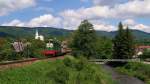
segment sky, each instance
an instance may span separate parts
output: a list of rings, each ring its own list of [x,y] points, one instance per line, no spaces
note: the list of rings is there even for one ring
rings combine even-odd
[[[37,27],[52,27],[73,30],[77,29],[81,22],[85,19],[89,20],[93,25],[95,30],[109,31],[113,31],[117,30],[117,26],[119,22],[122,22],[125,27],[128,26],[132,29],[135,29],[143,31],[150,33],[150,23],[149,25],[150,19],[150,0],[0,0],[0,25],[3,26],[11,26],[28,27],[32,27],[30,28]]]

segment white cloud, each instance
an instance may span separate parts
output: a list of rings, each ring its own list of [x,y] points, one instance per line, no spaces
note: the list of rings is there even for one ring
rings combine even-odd
[[[122,18],[126,19],[123,23],[130,26],[132,29],[136,29],[141,30],[146,32],[150,32],[150,26],[138,23],[133,20],[133,18],[140,17],[149,17],[150,15],[150,0],[130,0],[129,2],[118,4],[118,3],[112,7],[113,6],[105,5],[98,5],[87,8],[72,9],[66,10],[62,12],[61,12],[59,17],[56,17],[50,14],[46,14],[38,17],[36,17],[27,22],[22,22],[18,20],[14,20],[10,22],[2,24],[4,25],[21,26],[25,26],[38,27],[43,26],[47,27],[48,26],[65,28],[66,29],[77,29],[78,26],[82,20],[86,19],[91,20],[89,21],[93,23],[95,29],[97,30],[112,31],[117,29],[118,28],[110,24],[104,23],[101,22],[101,19],[118,18]],[[131,19],[128,19],[129,18]]]
[[[33,6],[36,4],[35,1],[36,0],[0,0],[0,16],[5,15],[13,11],[14,11],[25,8]]]
[[[93,6],[95,7],[85,8],[81,8],[77,10],[73,10],[69,9],[71,10],[66,10],[60,13],[61,17],[62,15],[63,21],[63,28],[72,29],[77,29],[78,25],[80,25],[80,22],[85,19],[88,19],[93,25],[96,30],[112,31],[116,29],[115,28],[113,25],[103,23],[101,20],[101,18],[105,17],[106,18],[109,16],[107,12],[108,10],[109,12],[109,8],[106,6]]]
[[[115,30],[115,27],[113,25],[107,24],[101,21],[100,19],[94,18],[95,17],[89,14],[88,13],[88,12],[92,13],[96,13],[96,9],[95,11],[93,11],[90,9],[84,10],[86,11],[82,10],[85,8],[80,8],[82,9],[77,10],[77,12],[73,10],[67,10],[61,13],[60,15],[62,16],[63,20],[63,25],[62,23],[63,28],[70,29],[74,29],[72,30],[76,29],[77,29],[77,28],[80,24],[81,21],[85,19],[87,19],[93,24],[94,28],[94,29],[99,30],[107,31],[111,31]],[[81,13],[84,12],[83,14]]]
[[[132,19],[127,19],[122,22],[126,25],[130,25],[131,26],[136,24],[136,22]]]
[[[134,17],[149,17],[150,11],[150,0],[134,0],[130,1],[126,3],[123,4],[115,5],[115,7],[110,10],[114,11],[114,14],[116,14],[116,16],[123,17],[123,18]]]
[[[150,0],[131,0],[125,3],[123,3],[117,4],[111,7],[110,5],[98,5],[87,8],[80,8],[76,10],[71,9],[69,10],[65,10],[62,14],[66,16],[67,13],[69,17],[70,16],[75,16],[79,18],[87,17],[90,18],[128,18],[143,17],[149,17],[150,15]],[[97,1],[101,1],[99,2],[103,1],[104,3],[104,0],[95,0]],[[105,2],[107,2],[106,0]]]
[[[146,25],[139,23],[132,19],[127,19],[123,21],[123,24],[126,26],[128,26],[132,29],[140,30],[145,32],[149,32],[150,34],[150,25]]]
[[[52,16],[51,14],[47,14],[37,17],[34,18],[27,22],[22,22],[19,20],[13,20],[13,21],[2,24],[4,26],[19,26],[34,27],[60,27],[61,23],[60,25],[61,21],[60,23],[61,19],[60,18]]]
[[[135,29],[143,31],[150,33],[150,26],[142,24],[138,24],[134,26],[133,29]]]
[[[54,27],[59,28],[57,27],[61,28],[59,27],[66,29],[73,30],[77,29],[77,27],[81,24],[79,23],[83,20],[82,19],[74,17],[75,18],[69,18],[71,17],[60,19],[62,18],[56,17],[52,16],[54,15],[48,14],[47,14],[37,17],[34,18],[29,21],[25,22],[19,21],[21,20],[16,20],[18,19],[2,24],[4,26],[18,26],[33,27]],[[94,29],[99,30],[108,31],[112,31],[116,30],[115,26],[108,24],[101,22],[103,21],[97,20],[90,20],[91,24],[92,23],[94,27]]]
[[[117,28],[115,26],[107,24],[94,24],[94,29],[97,30],[108,31],[108,32],[117,30]]]
[[[128,2],[124,2],[121,0],[94,0],[92,1],[98,4],[91,7],[86,8],[72,9],[66,10],[60,13],[60,14],[63,18],[63,23],[64,23],[63,27],[69,29],[76,29],[77,27],[83,19],[87,19],[91,21],[94,20],[101,21],[101,19],[112,19],[117,18],[126,19],[126,20],[122,22],[126,25],[132,26],[132,29],[136,29],[145,31],[149,31],[150,29],[150,27],[143,24],[143,26],[139,26],[138,22],[137,24],[133,19],[127,19],[130,18],[149,17],[150,15],[150,0],[129,0]],[[117,27],[115,27],[112,25],[103,23],[99,23],[93,22],[95,29],[100,30],[112,31],[117,29]],[[83,1],[85,0],[81,0]],[[110,3],[107,3],[108,2]]]
[[[42,26],[46,27],[51,26],[56,27],[60,25],[60,23],[61,19],[57,17],[52,16],[54,15],[49,14],[45,14],[45,15],[40,16],[32,19],[32,20],[29,21],[28,26],[35,27]]]
[[[109,9],[109,7],[105,6],[93,6],[95,7],[86,8],[82,8],[75,10],[73,10],[69,9],[71,10],[66,10],[61,13],[61,16],[66,17],[73,17],[81,19],[84,18],[90,19],[99,18],[106,18],[111,14],[108,13]]]
[[[17,20],[17,19],[7,23],[1,24],[4,26],[18,26],[33,27],[50,27],[63,28],[67,29],[72,30],[78,29],[76,28],[81,24],[79,23],[83,20],[75,17],[69,18],[71,17],[66,18],[54,17],[54,16],[50,14],[46,14],[38,17],[36,17],[27,22],[23,22],[19,20]],[[103,21],[99,19],[97,20],[88,20],[93,24],[94,28],[94,29],[98,30],[107,31],[113,31],[117,30],[117,24],[116,26],[103,22],[101,22]],[[132,19],[127,19],[123,21],[123,25],[124,23],[126,27],[126,24],[128,24],[129,28],[134,29],[135,29],[143,31],[148,32],[150,33],[150,27],[149,25],[145,25],[137,22]]]
[[[12,21],[11,22],[2,24],[2,26],[24,26],[24,23],[23,23],[19,20],[16,19]]]

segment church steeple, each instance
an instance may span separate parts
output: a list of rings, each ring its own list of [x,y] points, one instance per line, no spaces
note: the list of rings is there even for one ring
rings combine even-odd
[[[39,35],[38,30],[39,29],[36,29],[35,38],[36,39],[40,39],[38,40],[44,41],[44,36],[43,35]]]
[[[38,31],[36,28],[36,34],[34,35],[39,36]]]

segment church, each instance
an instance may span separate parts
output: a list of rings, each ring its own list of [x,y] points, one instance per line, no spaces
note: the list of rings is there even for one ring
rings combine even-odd
[[[43,41],[44,41],[44,36],[43,35],[39,35],[38,30],[36,28],[35,39],[37,39]]]

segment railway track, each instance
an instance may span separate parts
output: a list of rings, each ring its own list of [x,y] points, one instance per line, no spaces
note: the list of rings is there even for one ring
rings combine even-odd
[[[22,60],[12,61],[4,62],[0,63],[0,71],[6,69],[10,68],[21,67],[27,65],[29,65],[35,62],[40,61],[46,61],[51,60],[52,61],[58,59],[62,59],[65,57],[63,56],[59,56],[59,57],[45,58],[43,59],[33,58]]]

